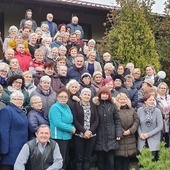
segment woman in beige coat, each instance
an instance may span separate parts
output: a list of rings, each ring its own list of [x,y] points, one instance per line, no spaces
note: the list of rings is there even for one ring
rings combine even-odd
[[[118,111],[121,121],[122,130],[123,132],[123,136],[120,141],[118,150],[116,151],[115,166],[115,170],[128,170],[129,165],[130,161],[130,156],[135,155],[137,150],[136,147],[136,143],[135,132],[136,132],[138,128],[139,120],[136,112],[134,108],[131,107],[131,102],[125,93],[119,93],[116,98],[116,104],[117,106],[119,111]]]

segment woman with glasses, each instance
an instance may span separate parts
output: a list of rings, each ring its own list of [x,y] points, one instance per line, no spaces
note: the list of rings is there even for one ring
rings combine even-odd
[[[8,105],[0,110],[0,133],[1,137],[0,138],[0,169],[3,170],[13,170],[13,166],[18,155],[23,145],[27,142],[28,138],[28,121],[26,116],[22,108],[24,101],[24,95],[19,91],[14,91],[10,96],[10,101]]]
[[[3,62],[1,63],[0,64],[0,85],[4,86],[3,87],[4,89],[7,85],[7,81],[9,68],[9,65]]]
[[[4,88],[4,90],[2,94],[2,100],[7,104],[9,104],[10,100],[10,97],[11,93],[16,92],[18,91],[23,93],[24,97],[24,102],[22,107],[27,110],[25,110],[26,112],[30,109],[29,102],[29,96],[27,92],[24,87],[25,87],[25,83],[24,79],[22,75],[14,75],[10,77],[9,77],[7,81],[7,86],[8,84],[7,88]]]
[[[72,134],[74,134],[76,130],[73,124],[73,116],[71,110],[67,104],[69,96],[69,91],[64,88],[62,88],[58,90],[57,95],[57,102],[51,106],[50,110],[49,111],[49,120],[51,132],[52,132],[51,137],[53,139],[57,142],[60,148],[60,151],[63,158],[63,165],[62,169],[65,170],[67,165],[68,156],[69,150],[69,144],[72,137]]]
[[[169,122],[170,106],[170,98],[168,85],[164,82],[161,82],[158,86],[157,91],[158,95],[157,96],[157,101],[162,112],[164,120],[164,131],[163,135],[165,143],[166,143],[166,147],[169,147],[169,135],[168,137],[169,129]]]
[[[28,114],[27,116],[28,116],[29,133],[29,139],[32,139],[36,137],[35,134],[35,133],[40,125],[44,124],[49,125],[48,120],[47,121],[44,117],[44,113],[42,109],[42,101],[41,97],[35,95],[31,97],[30,101],[31,109]]]

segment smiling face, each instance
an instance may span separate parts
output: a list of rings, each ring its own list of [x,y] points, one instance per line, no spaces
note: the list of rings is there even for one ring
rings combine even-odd
[[[23,81],[22,79],[17,79],[13,81],[12,86],[14,89],[19,90],[21,89]]]
[[[155,100],[154,96],[151,96],[145,101],[146,107],[151,107],[155,106]]]
[[[50,135],[51,135],[50,131],[48,127],[41,127],[41,129],[40,127],[36,133],[36,136],[39,142],[43,145],[45,145],[48,140],[50,139]]]
[[[91,93],[90,92],[84,91],[80,96],[81,100],[85,103],[88,103],[90,101],[91,97]]]
[[[72,49],[70,52],[70,54],[72,57],[76,57],[77,53],[77,50],[76,49]]]
[[[45,73],[49,76],[53,75],[54,73],[54,67],[46,67],[44,70]]]
[[[109,95],[106,93],[101,93],[101,100],[108,100],[109,99]]]
[[[18,52],[23,53],[25,52],[25,49],[24,44],[18,44],[17,48],[16,49]]]
[[[32,82],[32,74],[25,74],[24,77],[25,83],[28,84]]]
[[[64,91],[63,91],[59,93],[57,97],[57,99],[60,103],[65,104],[68,102],[68,94]]]
[[[19,64],[17,59],[16,58],[12,58],[14,59],[11,59],[9,65],[12,70],[15,69],[13,70],[17,70],[19,68]]]
[[[147,68],[146,66],[146,73],[148,76],[152,76],[154,73],[154,71],[152,67],[148,66]]]
[[[122,106],[126,106],[127,104],[127,98],[123,96],[121,96],[118,100],[118,101],[121,107]]]
[[[78,84],[76,83],[74,83],[70,85],[68,89],[69,90],[71,94],[76,94],[78,91]]]
[[[122,85],[122,83],[120,79],[115,79],[114,83],[116,87],[121,87]]]
[[[41,98],[35,98],[33,102],[32,101],[31,106],[33,109],[40,110],[42,109],[42,102]]]
[[[98,84],[102,83],[102,78],[103,80],[102,75],[98,74],[94,77],[94,82],[96,82]]]
[[[114,84],[113,86],[113,81],[111,81],[107,83],[104,85],[109,88],[107,89],[111,90],[109,91],[113,90]]]
[[[50,88],[51,84],[52,83],[47,81],[43,81],[41,82],[40,83],[40,84],[43,90],[48,91]]]
[[[17,95],[13,98],[9,100],[11,101],[10,102],[14,104],[16,106],[20,108],[23,106],[24,101],[22,97]]]

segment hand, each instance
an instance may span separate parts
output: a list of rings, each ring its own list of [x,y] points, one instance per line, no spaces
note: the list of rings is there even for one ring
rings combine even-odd
[[[76,130],[76,128],[73,128],[72,132],[70,133],[75,134]]]
[[[86,130],[85,134],[84,132],[84,137],[87,139],[91,138],[92,134],[92,132],[88,130]]]
[[[125,130],[127,131],[124,131],[123,135],[126,136],[130,135],[130,130]]]
[[[145,139],[147,139],[149,137],[147,133],[142,134],[144,135]]]
[[[118,137],[115,139],[119,141],[119,140],[122,138]]]
[[[78,102],[81,100],[76,96],[75,95],[71,98],[74,100]]]

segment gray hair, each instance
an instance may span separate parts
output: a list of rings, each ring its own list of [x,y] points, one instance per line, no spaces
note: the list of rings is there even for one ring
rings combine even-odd
[[[80,94],[84,94],[82,93],[86,92],[90,93],[91,96],[91,90],[88,88],[84,88],[82,89]]]
[[[31,20],[27,20],[24,25],[25,25],[27,24],[32,25],[32,21]]]
[[[44,81],[49,82],[51,82],[51,78],[48,76],[42,76],[40,80],[40,83]]]
[[[79,82],[74,79],[71,79],[66,85],[66,89],[68,90],[70,86],[71,85],[75,83],[76,83],[78,87],[78,91],[80,88],[80,84],[78,83]]]
[[[0,69],[2,70],[6,70],[8,73],[9,69],[9,65],[3,62],[1,63],[0,64]]]
[[[48,128],[51,135],[51,131],[49,126],[45,124],[41,124],[38,128],[36,132],[37,134],[39,132],[40,128]]]
[[[35,101],[33,100],[40,99],[41,99],[42,102],[42,100],[40,96],[36,95],[35,95],[30,98],[30,104],[31,104]]]
[[[33,37],[35,36],[37,38],[38,37],[36,33],[31,33],[29,36],[29,40]]]
[[[60,66],[56,69],[59,70],[62,68],[66,68],[66,71],[68,69],[67,66],[66,66],[62,65],[64,66]]]
[[[10,96],[10,100],[16,97],[17,96],[21,97],[24,101],[24,96],[22,92],[18,91],[13,92]]]
[[[12,25],[11,27],[10,25],[8,32],[13,31],[11,30],[16,30],[18,33],[18,28],[16,26]]]
[[[108,56],[111,58],[111,57],[110,53],[106,52],[103,54],[103,57]]]

